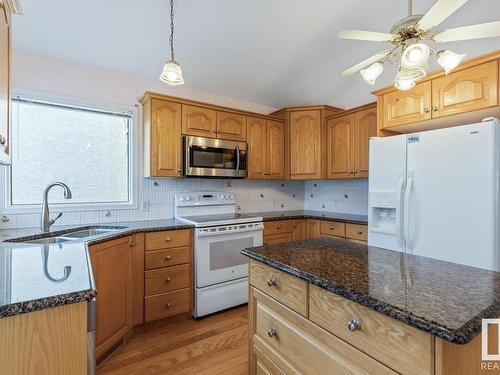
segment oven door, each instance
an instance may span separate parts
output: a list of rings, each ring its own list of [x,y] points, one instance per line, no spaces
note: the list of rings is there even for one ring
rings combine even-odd
[[[246,277],[248,276],[248,258],[241,254],[241,250],[250,247],[261,246],[263,242],[263,223],[248,223],[246,224],[237,224],[224,226],[196,229],[195,244],[195,254],[196,286],[200,288],[228,281]]]
[[[236,142],[209,138],[184,136],[184,172],[186,176],[193,176],[245,178],[247,174],[247,161],[246,163],[247,144],[243,142]]]

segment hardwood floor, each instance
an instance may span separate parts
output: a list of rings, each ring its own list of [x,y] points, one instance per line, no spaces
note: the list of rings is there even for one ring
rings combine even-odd
[[[187,320],[175,323],[159,328],[152,328],[146,332],[135,335],[97,368],[97,375],[133,375],[156,374],[183,375],[247,375],[248,358],[248,333],[247,306],[243,306],[220,313],[198,320]]]

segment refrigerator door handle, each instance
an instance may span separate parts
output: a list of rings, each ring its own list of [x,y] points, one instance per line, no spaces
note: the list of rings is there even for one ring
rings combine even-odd
[[[401,250],[404,250],[404,238],[403,227],[404,223],[403,216],[404,210],[403,203],[403,199],[405,183],[403,172],[401,172],[401,176],[398,183],[397,199],[396,222],[396,237],[397,243]]]
[[[410,201],[411,193],[413,185],[413,173],[408,171],[408,177],[404,201],[404,239],[406,246],[406,250],[411,253],[411,248],[410,227]]]

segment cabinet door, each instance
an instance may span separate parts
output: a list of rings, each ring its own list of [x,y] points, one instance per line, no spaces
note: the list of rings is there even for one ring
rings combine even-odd
[[[248,161],[248,178],[259,179],[263,179],[267,178],[267,152],[266,141],[267,133],[266,120],[258,118],[248,117],[247,120]]]
[[[182,171],[182,150],[181,127],[181,104],[156,99],[152,99],[151,110],[151,156],[150,154],[151,162],[151,176],[160,176],[165,177],[174,176],[180,176]]]
[[[432,80],[432,117],[437,118],[450,115],[478,110],[498,105],[498,61],[492,61],[487,63],[444,76]]]
[[[242,115],[224,112],[217,112],[217,137],[223,139],[238,141],[243,141],[243,142],[247,140],[247,130],[246,126],[247,124],[247,120],[246,116]]]
[[[210,109],[187,105],[182,105],[182,134],[186,135],[207,137],[216,138],[217,134],[216,121],[216,111]]]
[[[290,113],[290,171],[291,179],[319,179],[322,177],[321,172],[321,118],[319,110],[308,110],[304,111],[295,111]]]
[[[10,30],[10,11],[4,4],[0,3],[0,161],[9,162],[9,148],[10,114],[10,79],[11,59]]]
[[[357,178],[364,177],[362,178],[368,177],[369,163],[369,143],[370,137],[375,137],[377,132],[377,109],[375,107],[354,113],[353,144],[354,150],[353,154],[354,158],[354,173]]]
[[[132,309],[132,260],[131,237],[126,237],[95,245],[90,247],[90,255],[98,296],[96,300],[96,352],[99,356],[126,335],[131,327]]]
[[[294,241],[305,240],[306,238],[306,220],[294,220],[292,224],[292,240]]]
[[[281,234],[276,234],[264,235],[263,240],[264,244],[271,244],[288,243],[292,241],[292,233],[283,233]]]
[[[284,122],[268,120],[267,123],[267,176],[271,179],[285,179],[285,127]]]
[[[354,114],[330,119],[328,119],[326,124],[327,130],[327,178],[340,178],[342,179],[354,177],[352,158],[352,132],[354,124]]]
[[[431,119],[431,82],[424,82],[416,85],[411,91],[400,91],[396,90],[383,95],[383,124],[384,128],[418,122]]]
[[[310,239],[320,237],[321,235],[321,221],[316,219],[308,219],[306,222],[306,239]]]

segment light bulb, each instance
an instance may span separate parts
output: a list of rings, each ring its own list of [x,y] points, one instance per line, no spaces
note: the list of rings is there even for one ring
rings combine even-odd
[[[180,86],[184,84],[181,67],[176,61],[172,59],[165,63],[160,79],[161,81],[166,83],[172,86]]]
[[[401,91],[407,91],[413,88],[416,84],[415,80],[409,79],[400,79],[396,78],[395,81],[395,85],[394,83],[395,88],[396,88]]]
[[[426,76],[426,73],[424,69],[420,67],[410,69],[400,68],[396,76],[394,85],[398,90],[405,91],[409,90],[415,86],[416,81]]]
[[[437,60],[438,64],[444,68],[445,72],[445,74],[447,74],[460,64],[462,61],[466,56],[466,54],[457,54],[449,50],[443,50],[438,52],[437,56]]]
[[[415,68],[423,65],[427,62],[430,52],[429,47],[422,43],[416,43],[412,44],[405,49],[401,57],[401,66],[408,68]]]
[[[362,77],[365,81],[366,82],[371,85],[374,85],[377,78],[382,72],[384,68],[383,64],[379,62],[376,62],[368,67],[368,68],[361,70],[360,73]]]

